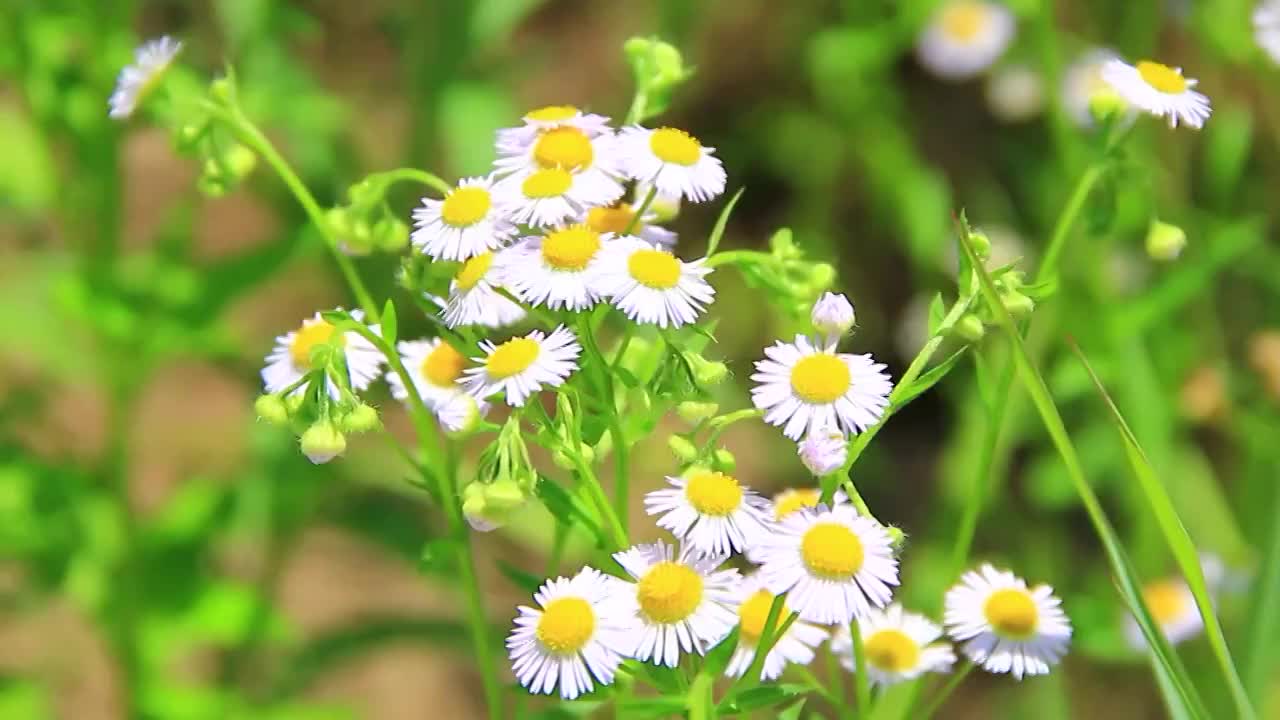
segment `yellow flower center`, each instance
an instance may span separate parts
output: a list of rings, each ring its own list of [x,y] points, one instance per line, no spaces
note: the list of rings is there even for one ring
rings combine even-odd
[[[562,168],[546,168],[535,171],[527,176],[522,183],[522,192],[529,199],[542,199],[560,196],[569,190],[572,184],[572,176],[568,171]]]
[[[987,620],[999,634],[1015,638],[1026,638],[1034,633],[1038,622],[1038,610],[1028,591],[1015,588],[1005,588],[994,591],[984,604],[983,612]]]
[[[522,372],[532,365],[539,355],[541,347],[538,342],[530,338],[520,337],[511,339],[496,347],[486,360],[486,372],[492,377],[498,379],[504,379]]]
[[[702,152],[702,147],[699,141],[682,130],[666,127],[655,130],[650,136],[650,146],[653,153],[664,162],[685,166],[690,166],[694,164],[700,159]]]
[[[642,249],[632,253],[628,260],[628,272],[639,283],[653,289],[664,290],[673,288],[677,285],[680,278],[680,264],[670,252],[660,250]]]
[[[444,222],[453,227],[466,227],[474,224],[486,216],[491,206],[491,196],[487,189],[479,187],[462,187],[451,190],[445,198],[442,206],[441,215]]]
[[[791,384],[794,392],[803,400],[812,404],[829,404],[842,396],[848,391],[851,379],[850,371],[844,361],[832,354],[820,353],[804,357],[795,364],[791,372]]]
[[[305,323],[297,330],[289,348],[290,355],[295,368],[311,370],[311,352],[314,347],[332,342],[334,333],[334,326],[324,320],[313,322]],[[339,335],[336,339],[336,343],[340,346],[344,343],[344,335]]]
[[[680,563],[665,561],[652,566],[641,579],[638,585],[637,598],[641,609],[648,619],[654,622],[668,624],[680,622],[691,616],[701,602],[703,591],[703,580],[694,570]]]
[[[1175,581],[1169,580],[1163,580],[1148,584],[1144,589],[1143,594],[1144,599],[1153,617],[1159,625],[1167,625],[1177,620],[1188,610],[1187,597],[1182,585]]]
[[[536,627],[536,636],[543,646],[555,653],[563,655],[571,655],[581,651],[592,637],[595,629],[596,618],[591,606],[584,599],[577,597],[562,597],[552,601],[545,607]]]
[[[533,152],[535,161],[543,168],[559,167],[571,170],[580,170],[591,165],[594,153],[590,139],[580,130],[569,126],[565,126],[546,131],[536,141]]]
[[[718,472],[700,472],[689,478],[685,488],[685,494],[693,508],[700,514],[714,516],[727,516],[741,505],[743,493],[738,481],[734,477]]]
[[[447,342],[441,341],[439,345],[425,356],[422,362],[421,369],[422,375],[432,384],[439,387],[454,387],[458,378],[461,377],[467,359]]]
[[[571,119],[579,112],[576,107],[568,105],[554,105],[540,108],[531,111],[526,114],[525,118],[532,121],[545,122],[557,122]]]
[[[493,261],[493,252],[487,252],[474,256],[466,261],[456,275],[454,280],[458,287],[464,291],[472,289],[488,273]]]
[[[856,534],[844,525],[833,522],[823,522],[814,525],[806,531],[801,543],[801,556],[808,569],[814,574],[827,579],[838,580],[848,580],[862,567],[864,559],[864,551],[862,543]]]
[[[775,496],[774,501],[774,508],[775,522],[781,520],[802,508],[815,507],[820,499],[820,492],[815,489],[803,489],[799,490],[787,490]]]
[[[582,224],[551,232],[544,237],[541,244],[541,253],[546,263],[556,270],[565,271],[579,271],[584,269],[595,256],[601,246],[600,235]]]
[[[620,235],[626,231],[634,216],[631,206],[625,203],[621,203],[615,207],[594,207],[588,211],[586,222],[587,226],[600,233],[608,232]]]
[[[762,588],[754,593],[739,606],[740,640],[750,645],[756,645],[763,632],[775,596]],[[779,611],[778,624],[787,616],[788,611],[785,605]]]
[[[943,9],[940,21],[941,27],[944,33],[955,40],[965,43],[973,41],[979,34],[989,21],[989,9],[984,2],[961,1],[953,3]]]
[[[1158,91],[1169,94],[1179,94],[1187,90],[1188,86],[1187,82],[1180,71],[1163,64],[1151,61],[1143,60],[1136,63],[1136,69],[1143,80]]]
[[[917,666],[921,652],[919,645],[910,637],[899,629],[884,629],[871,634],[864,640],[865,654],[869,664],[883,671],[897,673],[909,671]]]

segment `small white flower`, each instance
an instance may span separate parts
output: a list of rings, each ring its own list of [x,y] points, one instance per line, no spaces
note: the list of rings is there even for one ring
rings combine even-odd
[[[504,178],[495,187],[495,193],[508,217],[514,223],[538,227],[554,226],[581,216],[589,207],[609,204],[617,200],[623,192],[622,185],[602,175],[576,174],[564,168],[555,167],[517,173]]]
[[[867,665],[867,677],[872,686],[886,686],[914,679],[928,672],[947,673],[955,661],[955,654],[948,643],[935,643],[943,634],[942,628],[922,615],[906,612],[896,602],[885,609],[871,611],[866,618],[858,623]],[[841,625],[832,638],[831,649],[850,672],[858,672],[849,625]]]
[[[110,117],[116,119],[128,118],[163,75],[182,47],[182,43],[167,36],[163,36],[146,42],[136,49],[133,64],[125,67],[119,74],[115,88],[108,101]]]
[[[441,315],[450,329],[460,326],[477,325],[493,328],[504,327],[520,321],[526,316],[520,305],[496,291],[500,284],[494,264],[502,264],[495,259],[502,255],[488,252],[474,256],[465,262],[451,282],[449,298],[445,302],[435,301],[442,306]]]
[[[615,580],[587,566],[571,579],[562,577],[546,581],[534,595],[535,607],[521,606],[506,644],[514,673],[521,685],[536,694],[550,694],[558,688],[562,699],[571,700],[594,689],[593,680],[603,686],[611,684],[622,659],[616,649],[626,640],[624,623],[613,610],[617,606],[609,601]]]
[[[1003,121],[1013,123],[1026,121],[1038,115],[1044,107],[1044,88],[1040,73],[1027,65],[1019,64],[1010,64],[998,68],[989,75],[985,84],[985,97],[993,115]]]
[[[578,221],[598,233],[610,233],[614,236],[633,235],[670,251],[678,241],[678,234],[655,224],[658,220],[658,216],[651,206],[635,224],[630,233],[626,233],[635,216],[635,209],[631,204],[621,202],[608,206],[591,207]]]
[[[682,130],[666,127],[655,129],[632,126],[619,131],[618,142],[627,175],[642,183],[653,184],[660,193],[680,196],[693,202],[707,201],[723,193],[727,177],[720,160],[713,155],[714,148],[703,146],[698,140]]]
[[[634,322],[676,328],[696,321],[698,316],[713,299],[715,290],[705,279],[712,270],[704,265],[705,258],[686,263],[660,246],[632,237],[622,237],[613,242],[603,252],[597,287],[600,294],[611,298],[611,303]]]
[[[506,220],[493,195],[491,177],[475,177],[462,180],[440,200],[423,198],[422,206],[413,210],[415,228],[410,241],[424,253],[436,260],[464,260],[500,248],[515,235],[516,228]]]
[[[465,392],[460,392],[437,404],[433,410],[436,420],[446,432],[455,435],[464,435],[474,430],[487,413],[490,406],[486,401],[479,401]]]
[[[1175,645],[1195,636],[1203,630],[1204,624],[1193,594],[1185,581],[1178,577],[1156,581],[1143,586],[1143,597],[1153,619],[1170,644]],[[1135,618],[1126,614],[1124,632],[1127,641],[1134,650],[1143,651],[1147,649],[1146,640]]]
[[[1065,109],[1079,127],[1092,129],[1096,124],[1094,107],[1102,101],[1127,110],[1126,119],[1133,120],[1132,108],[1102,76],[1102,69],[1107,62],[1119,58],[1112,50],[1095,48],[1085,52],[1067,67],[1063,75],[1062,103]]]
[[[884,364],[876,363],[869,354],[858,355],[835,352],[834,345],[819,346],[803,335],[797,335],[793,343],[776,342],[774,346],[765,349],[766,359],[754,363],[757,370],[750,378],[758,384],[751,390],[754,406],[766,412],[764,419],[767,423],[784,428],[784,434],[794,441],[806,433],[829,428],[838,428],[846,433],[855,434],[876,423],[887,405],[892,386]]]
[[[916,47],[916,54],[920,64],[939,77],[954,80],[969,79],[985,71],[1005,52],[1015,33],[1015,18],[1006,7],[996,3],[977,0],[955,0],[945,4],[938,10],[920,37]]]
[[[409,374],[418,393],[428,407],[434,409],[462,392],[459,382],[468,359],[440,337],[427,340],[401,341],[396,345],[402,363]],[[386,376],[393,397],[403,402],[408,400],[408,393],[399,373],[389,369]]]
[[[530,148],[542,132],[561,127],[577,128],[591,138],[612,132],[609,126],[609,118],[597,114],[585,113],[573,106],[561,105],[543,107],[531,111],[523,117],[523,124],[518,127],[498,130],[495,146],[499,155],[511,155],[518,154]]]
[[[480,365],[464,370],[465,378],[461,381],[465,390],[478,399],[484,399],[503,391],[507,402],[510,406],[523,406],[528,398],[545,386],[559,387],[578,367],[576,360],[582,350],[573,333],[560,325],[549,336],[537,329],[525,336],[513,338],[499,345],[486,340],[479,344],[486,356],[474,359]]]
[[[833,428],[824,428],[809,433],[797,446],[797,452],[803,464],[815,477],[824,477],[837,471],[843,467],[847,459],[848,449],[848,440],[844,434]]]
[[[833,341],[848,333],[854,327],[856,320],[854,307],[845,295],[826,292],[815,302],[811,311],[811,322],[815,329],[826,337],[829,341]]]
[[[775,494],[768,505],[767,518],[773,523],[779,523],[800,510],[816,508],[820,503],[822,491],[816,488],[789,488]],[[767,543],[748,547],[745,553],[748,560],[755,565],[763,564]],[[836,490],[829,505],[833,507],[848,503],[848,498],[843,490]]]
[[[1153,61],[1143,60],[1131,66],[1120,59],[1111,59],[1103,65],[1101,72],[1103,78],[1128,103],[1156,117],[1167,117],[1170,127],[1176,127],[1179,123],[1199,130],[1212,113],[1208,97],[1194,90],[1198,80],[1184,77],[1180,68],[1173,68]]]
[[[898,585],[898,563],[892,552],[890,537],[883,527],[869,518],[859,516],[851,506],[842,505],[829,508],[819,505],[816,509],[797,511],[775,525],[774,533],[758,554],[762,562],[760,573],[768,589],[775,594],[788,593],[788,604],[805,620],[820,624],[846,623],[855,618],[865,617],[873,607],[883,607],[891,600],[893,586]]]
[[[951,638],[962,645],[962,653],[991,673],[1012,673],[1017,680],[1028,675],[1046,674],[1067,651],[1072,631],[1070,623],[1051,587],[1042,584],[1028,590],[1025,581],[1010,572],[984,565],[977,570],[968,572],[946,593],[944,623]]]
[[[526,174],[545,169],[560,168],[580,177],[585,185],[602,188],[599,192],[611,194],[616,199],[625,192],[618,179],[622,174],[620,156],[614,134],[608,133],[593,136],[574,126],[560,126],[540,131],[532,143],[518,153],[500,154],[495,164],[495,173],[499,175]]]
[[[757,572],[744,578],[737,588],[739,623],[738,643],[725,671],[727,677],[740,677],[748,670],[755,657],[756,649],[765,627],[775,596],[764,588]],[[816,648],[827,638],[828,630],[797,619],[775,642],[762,664],[760,680],[767,681],[778,679],[788,663],[807,666],[814,658]],[[775,630],[784,623],[790,612],[784,603],[777,615]]]
[[[1264,0],[1257,5],[1252,15],[1252,19],[1255,40],[1273,62],[1280,64],[1280,0]]]
[[[695,652],[701,655],[726,637],[737,622],[737,587],[741,579],[736,569],[718,569],[725,557],[700,557],[689,545],[682,545],[677,556],[672,545],[659,541],[655,544],[635,546],[612,556],[636,583],[618,581],[619,587],[611,602],[616,602],[619,615],[627,619],[627,637],[624,643],[617,646],[622,654],[640,660],[677,667],[681,653]]]
[[[604,248],[612,241],[612,235],[599,233],[583,225],[572,225],[549,231],[543,237],[530,237],[503,253],[498,273],[501,283],[523,302],[555,310],[564,309],[575,311],[587,309],[595,305],[599,297],[596,288],[596,280],[603,265]]]
[[[740,485],[736,478],[719,472],[695,470],[687,477],[666,477],[672,487],[649,492],[643,500],[648,515],[661,515],[656,523],[705,556],[724,555],[744,551],[763,542],[769,531],[767,502],[753,491]]]
[[[312,318],[305,320],[298,329],[278,337],[272,352],[266,357],[266,365],[261,372],[265,390],[271,393],[280,392],[297,382],[314,369],[311,365],[312,348],[328,343],[343,353],[352,389],[357,392],[366,389],[379,374],[384,359],[380,351],[355,331],[347,331],[334,338],[334,327],[317,313]],[[340,398],[340,389],[327,374],[324,379],[326,389],[333,399]],[[363,321],[363,311],[353,309],[349,314],[357,322]],[[293,394],[305,391],[305,384],[294,390]]]

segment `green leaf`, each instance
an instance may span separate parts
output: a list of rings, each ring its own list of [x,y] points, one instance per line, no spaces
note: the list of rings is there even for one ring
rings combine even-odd
[[[777,720],[799,720],[802,711],[807,701],[807,697],[802,699],[777,714]]]
[[[700,672],[718,678],[724,671],[732,657],[739,641],[739,627],[735,627],[728,636],[710,651],[706,656],[703,667]]]
[[[668,718],[681,713],[686,708],[684,697],[675,697],[643,698],[630,698],[620,701],[617,705],[621,717],[632,718]]]
[[[712,256],[716,251],[725,231],[729,217],[746,188],[739,188],[734,194],[723,208],[717,220],[709,237],[706,256]]]
[[[452,575],[456,569],[456,548],[453,540],[445,538],[438,538],[427,542],[423,547],[419,561],[419,567],[424,573],[436,575]]]
[[[726,713],[742,713],[774,706],[784,702],[808,691],[808,686],[799,684],[771,684],[753,688],[740,694],[735,702],[726,709]]]
[[[928,333],[930,337],[936,336],[946,314],[946,308],[944,299],[940,291],[933,296],[928,308]]]
[[[383,338],[389,346],[394,347],[397,339],[397,321],[396,310],[392,299],[388,298],[384,306],[381,318],[381,334]]]
[[[537,483],[535,493],[551,514],[560,522],[567,526],[578,524],[584,526],[600,541],[604,542],[604,536],[601,528],[594,515],[586,510],[578,501],[556,482],[544,477]]]
[[[923,393],[931,388],[951,371],[968,350],[968,346],[958,349],[936,366],[918,377],[903,393],[902,397],[896,400],[895,405],[899,407],[904,406]]]

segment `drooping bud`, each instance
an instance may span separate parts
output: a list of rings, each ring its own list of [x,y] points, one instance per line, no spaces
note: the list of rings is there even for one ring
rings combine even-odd
[[[836,339],[848,333],[856,323],[855,308],[845,295],[826,292],[815,303],[811,312],[811,321],[815,329],[824,335],[830,340]]]
[[[697,457],[698,451],[695,445],[684,437],[679,435],[671,435],[668,439],[668,447],[676,458],[682,462],[691,462]]]
[[[515,509],[524,504],[527,498],[525,492],[515,480],[508,478],[503,478],[482,486],[484,490],[485,505],[490,514],[501,513]]]
[[[960,318],[953,328],[954,334],[967,342],[974,343],[979,342],[985,335],[985,328],[983,322],[976,315],[969,313]]]
[[[341,423],[342,429],[347,432],[356,433],[367,432],[378,429],[381,425],[377,410],[368,404],[360,403],[342,418]]]
[[[677,415],[685,422],[693,425],[715,416],[719,408],[717,403],[711,402],[683,401],[677,405],[676,410]]]
[[[1169,262],[1177,259],[1187,244],[1186,234],[1180,227],[1157,220],[1152,220],[1145,243],[1148,256],[1157,261],[1164,262]]]
[[[283,425],[288,423],[290,413],[285,402],[278,394],[264,394],[257,398],[254,405],[255,412],[259,418],[273,425]]]
[[[699,385],[704,387],[717,385],[728,376],[728,368],[724,363],[705,359],[699,354],[690,352],[685,354],[686,359],[691,367],[695,381]]]
[[[812,432],[798,443],[797,451],[802,463],[816,477],[823,477],[835,472],[844,466],[847,459],[848,443],[843,433],[828,428]]]
[[[1000,299],[1006,310],[1016,319],[1022,318],[1027,316],[1034,310],[1035,304],[1031,298],[1019,292],[1005,292],[1000,295]]]
[[[344,435],[335,428],[330,422],[322,421],[311,425],[303,434],[300,440],[301,452],[314,464],[323,464],[342,454],[346,448],[346,441]]]
[[[736,468],[736,458],[731,452],[723,448],[719,448],[713,454],[713,469],[719,472],[726,473],[732,473]]]
[[[970,232],[968,239],[971,247],[978,258],[985,263],[990,258],[992,245],[989,237],[986,233],[975,229]]]

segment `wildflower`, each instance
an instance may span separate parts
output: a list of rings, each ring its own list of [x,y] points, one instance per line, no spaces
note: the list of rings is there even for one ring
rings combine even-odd
[[[442,304],[441,315],[449,328],[470,325],[479,325],[492,328],[496,328],[514,324],[524,318],[526,312],[516,303],[496,290],[500,286],[495,267],[495,260],[500,254],[487,252],[475,256],[466,261],[456,274],[451,284],[449,299]]]
[[[1263,0],[1255,9],[1252,15],[1252,19],[1255,40],[1273,62],[1280,63],[1280,0]]]
[[[957,658],[948,643],[934,643],[944,634],[941,627],[922,615],[905,611],[896,603],[882,610],[874,610],[858,624],[867,665],[867,678],[872,686],[886,686],[914,679],[928,672],[947,673]],[[847,625],[842,625],[832,637],[831,650],[850,672],[859,672],[855,659],[851,632]]]
[[[825,292],[815,303],[811,312],[811,322],[815,329],[826,337],[829,342],[834,342],[851,330],[855,324],[856,318],[853,305],[844,294]]]
[[[1210,101],[1206,96],[1192,89],[1197,85],[1197,80],[1183,77],[1181,69],[1146,60],[1130,65],[1119,59],[1111,59],[1104,64],[1101,71],[1103,79],[1112,86],[1121,97],[1130,104],[1157,117],[1168,117],[1170,127],[1176,127],[1180,123],[1199,130],[1211,114]]]
[[[683,130],[667,127],[655,129],[633,126],[620,130],[618,140],[626,173],[637,181],[652,184],[661,193],[680,196],[694,202],[707,201],[723,193],[727,177],[720,160],[713,155],[715,149],[704,145]]]
[[[739,677],[746,673],[754,659],[757,648],[765,627],[775,596],[764,587],[757,572],[744,578],[737,588],[739,627],[738,644],[724,672],[727,677]],[[815,657],[815,648],[825,640],[828,633],[825,629],[797,619],[775,641],[762,665],[760,679],[766,682],[780,677],[787,664],[808,665]],[[790,613],[784,602],[777,615],[774,633],[781,626]]]
[[[597,233],[611,233],[616,236],[624,235],[635,218],[636,208],[625,202],[617,202],[610,206],[592,207],[578,220]],[[629,234],[669,250],[676,244],[678,237],[676,233],[654,224],[658,221],[658,215],[651,204],[650,208],[636,221]]]
[[[619,590],[615,596],[621,615],[628,619],[629,626],[623,654],[636,659],[676,667],[682,653],[696,652],[700,655],[726,637],[737,623],[737,589],[740,579],[737,569],[717,569],[725,560],[724,556],[699,557],[690,545],[682,544],[677,554],[674,547],[660,540],[655,544],[635,546],[612,556],[636,583],[619,581]]]
[[[495,192],[512,222],[537,227],[553,226],[580,216],[588,207],[610,204],[619,198],[623,191],[622,186],[609,178],[588,174],[576,174],[565,168],[553,167],[517,173],[503,179],[495,187]]]
[[[609,118],[598,114],[586,113],[573,106],[565,105],[541,107],[531,111],[523,117],[523,123],[520,127],[501,129],[497,132],[496,147],[498,154],[509,155],[519,154],[532,146],[541,133],[557,128],[565,127],[577,129],[591,138],[610,133]]]
[[[774,522],[780,522],[800,510],[816,508],[821,498],[821,490],[817,488],[789,488],[774,495],[771,504],[773,511],[773,518]],[[848,498],[842,490],[837,490],[833,496],[830,506],[837,506],[848,502]]]
[[[499,157],[495,164],[495,173],[502,175],[517,173],[530,173],[545,169],[561,168],[583,178],[584,183],[604,188],[616,199],[625,191],[617,179],[621,174],[621,161],[613,133],[591,136],[581,129],[566,124],[549,129],[539,131],[535,139],[519,152],[505,152],[499,147]]]
[[[762,543],[769,531],[767,517],[767,502],[752,490],[743,487],[732,475],[695,468],[684,477],[666,477],[671,487],[650,492],[645,496],[644,505],[649,515],[660,515],[656,525],[668,530],[704,556],[728,555]]]
[[[480,365],[464,370],[465,378],[461,381],[466,391],[478,399],[483,399],[503,391],[508,405],[523,406],[527,399],[544,386],[558,387],[578,368],[576,360],[582,350],[573,333],[563,326],[558,326],[549,336],[537,329],[525,336],[513,338],[499,345],[486,340],[479,344],[486,356],[475,359]]]
[[[459,382],[468,359],[440,337],[427,340],[401,341],[397,346],[401,361],[410,376],[416,390],[428,407],[434,409],[462,392]],[[393,397],[403,402],[408,399],[407,390],[399,374],[394,371],[387,371],[386,378]]]
[[[653,184],[642,181],[636,181],[632,195],[634,204],[642,203],[652,190],[654,197],[649,206],[649,211],[653,213],[657,222],[669,222],[679,216],[682,197],[679,192],[664,192],[659,189],[655,190]]]
[[[182,43],[167,36],[162,37],[146,42],[135,50],[134,62],[122,70],[118,76],[115,88],[108,100],[109,116],[114,119],[124,119],[129,117],[161,78],[182,47]]]
[[[479,401],[464,392],[460,392],[435,406],[433,411],[437,421],[448,434],[456,436],[465,435],[473,431],[489,410],[489,404],[483,401]]]
[[[1028,589],[1025,581],[1011,573],[986,564],[975,571],[969,571],[946,593],[944,622],[951,639],[962,644],[962,653],[991,673],[1012,673],[1017,680],[1028,675],[1046,674],[1066,652],[1072,631],[1070,623],[1060,606],[1061,602],[1046,584]]]
[[[455,260],[462,261],[501,247],[514,236],[517,228],[505,219],[502,209],[495,202],[492,179],[488,177],[473,177],[462,180],[440,200],[424,198],[421,206],[413,211],[415,229],[411,236],[411,242],[424,253],[437,260]]]
[[[597,302],[599,295],[594,288],[601,269],[605,246],[612,241],[613,235],[602,234],[583,225],[573,225],[550,231],[541,237],[530,237],[504,253],[499,273],[503,283],[519,299],[532,305],[545,306],[553,310],[564,309],[575,311],[590,308]]]
[[[1180,577],[1160,580],[1146,584],[1143,589],[1143,598],[1153,619],[1161,632],[1171,644],[1176,645],[1199,634],[1204,628],[1203,620],[1189,586]],[[1125,618],[1124,634],[1128,643],[1134,650],[1145,651],[1148,645],[1135,618],[1130,615]]]
[[[561,577],[544,582],[534,595],[535,607],[520,606],[512,631],[506,642],[514,673],[521,685],[536,694],[550,694],[558,688],[561,697],[569,701],[594,689],[593,681],[609,686],[622,659],[615,649],[625,641],[625,628],[610,601],[613,579],[587,566],[572,578]]]
[[[1119,58],[1112,50],[1094,48],[1084,53],[1067,67],[1063,76],[1062,103],[1077,125],[1083,128],[1095,127],[1097,111],[1100,107],[1111,107],[1132,117],[1131,107],[1102,76],[1102,69],[1107,62]]]
[[[300,450],[313,464],[324,464],[339,456],[345,451],[347,445],[344,435],[328,420],[315,423],[305,430],[300,439]]]
[[[298,329],[278,337],[272,351],[266,358],[266,365],[261,372],[265,390],[270,393],[282,392],[302,379],[310,372],[318,370],[325,371],[323,381],[328,392],[335,399],[340,398],[340,392],[327,371],[331,364],[313,366],[317,353],[312,352],[323,345],[343,354],[350,384],[354,391],[363,391],[380,373],[383,356],[373,345],[354,331],[335,334],[335,327],[316,313],[312,318],[305,320]],[[363,319],[363,311],[353,310],[349,315],[358,322]],[[304,385],[294,390],[294,394],[302,393]]]
[[[890,601],[893,586],[898,584],[898,563],[892,552],[889,535],[882,526],[869,518],[859,516],[850,505],[829,507],[819,505],[816,509],[793,513],[775,526],[774,534],[760,550],[762,578],[771,593],[788,593],[788,602],[803,620],[821,624],[847,623],[852,619],[865,617],[873,607],[882,607]]]
[[[844,434],[833,428],[829,427],[810,432],[806,438],[798,443],[797,452],[803,464],[815,477],[824,477],[837,471],[843,467],[847,459],[848,449],[848,442]]]
[[[772,425],[784,427],[784,435],[797,441],[803,434],[829,428],[838,428],[847,433],[858,433],[877,422],[888,403],[887,397],[892,386],[884,364],[876,363],[869,354],[858,355],[835,352],[834,344],[819,346],[805,336],[797,335],[793,343],[776,342],[774,346],[765,349],[766,359],[755,362],[757,372],[750,377],[758,383],[752,390],[752,399],[755,406],[765,411],[765,421]]]
[[[1029,120],[1040,113],[1044,105],[1044,89],[1040,74],[1028,66],[1019,64],[1003,66],[992,73],[985,82],[985,99],[994,116],[1006,122],[1019,122]]]
[[[1015,31],[1015,18],[1008,9],[998,3],[969,0],[955,0],[942,6],[925,29],[916,46],[916,54],[919,61],[927,70],[944,79],[962,80],[974,77],[989,68],[1005,51],[1012,39]]]
[[[597,287],[601,295],[610,297],[613,305],[635,322],[673,328],[695,322],[698,316],[713,299],[715,291],[705,278],[711,272],[702,259],[687,263],[658,246],[633,237],[623,237],[613,242],[603,252]]]

